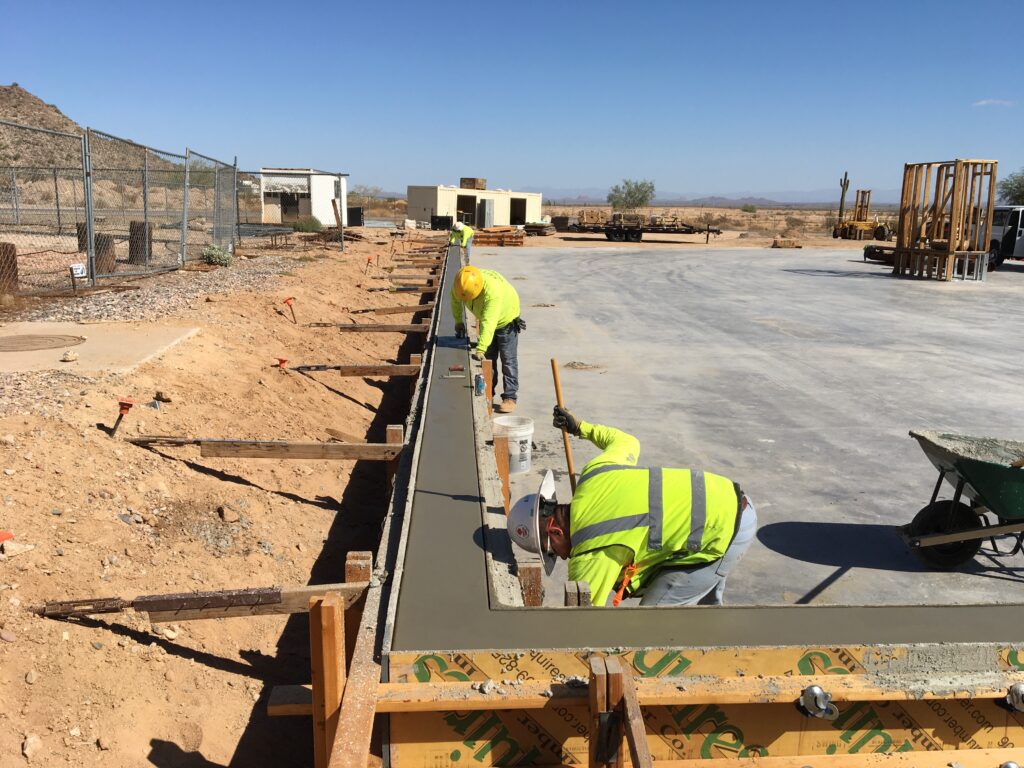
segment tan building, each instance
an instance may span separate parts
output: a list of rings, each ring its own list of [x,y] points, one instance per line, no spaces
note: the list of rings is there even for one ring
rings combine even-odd
[[[325,226],[336,226],[332,199],[337,201],[343,225],[347,225],[347,174],[331,173],[313,169],[293,168],[262,168],[260,172],[260,185],[262,212],[262,223],[267,224],[287,224],[308,216],[314,216]]]
[[[451,216],[454,221],[460,221],[474,227],[518,225],[541,222],[542,193],[520,192],[498,189],[472,189],[441,185],[437,186],[407,186],[408,211],[407,218],[419,221],[429,222],[432,216]]]

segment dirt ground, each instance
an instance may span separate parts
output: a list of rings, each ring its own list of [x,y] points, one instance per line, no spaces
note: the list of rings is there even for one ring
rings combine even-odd
[[[770,247],[776,237],[794,240],[804,247],[850,248],[860,250],[871,241],[832,239],[831,232],[837,211],[828,209],[758,208],[751,213],[736,208],[673,207],[641,208],[638,213],[677,214],[682,221],[698,226],[709,225],[723,230],[721,235],[712,235],[706,244],[704,235],[645,234],[641,243],[612,243],[601,234],[577,233],[559,233],[554,235],[526,237],[523,245],[535,247],[592,247],[603,244],[607,247],[621,247],[628,248],[691,245],[707,248]],[[552,216],[566,215],[575,216],[580,211],[580,206],[554,206],[544,205],[543,213]],[[895,224],[894,212],[878,211],[879,220]],[[609,206],[586,206],[590,209],[610,211]]]
[[[384,467],[378,463],[201,459],[197,447],[144,449],[120,438],[148,434],[217,438],[327,440],[327,428],[383,442],[386,424],[402,422],[408,409],[408,380],[341,378],[326,372],[305,376],[273,369],[279,356],[293,364],[408,360],[412,342],[397,334],[344,334],[332,329],[303,327],[310,321],[373,322],[375,315],[347,313],[352,309],[416,302],[366,288],[385,286],[392,245],[386,231],[365,230],[368,240],[348,243],[344,254],[314,245],[272,253],[286,264],[269,290],[209,294],[156,321],[200,326],[199,334],[125,376],[103,376],[84,383],[57,376],[34,383],[0,378],[5,389],[30,390],[32,406],[6,408],[0,418],[0,528],[32,550],[0,558],[0,765],[142,766],[307,765],[311,760],[308,718],[265,719],[265,701],[273,684],[309,681],[306,618],[268,617],[151,625],[144,614],[129,613],[102,620],[63,622],[36,617],[28,608],[50,600],[342,581],[345,553],[375,548],[386,503]],[[137,401],[114,440],[96,426],[114,422],[119,395]],[[165,277],[147,279],[138,293],[166,291]],[[281,301],[295,296],[296,325]],[[157,389],[171,398],[152,408]],[[258,261],[261,249],[247,246],[244,252]],[[392,322],[404,322],[408,315],[386,315]]]

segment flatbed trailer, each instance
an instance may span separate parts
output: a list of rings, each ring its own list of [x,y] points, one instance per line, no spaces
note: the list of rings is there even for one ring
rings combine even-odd
[[[722,234],[721,229],[714,227],[700,227],[683,223],[662,226],[646,224],[642,225],[609,222],[601,224],[587,224],[579,223],[569,225],[569,231],[581,233],[603,233],[608,240],[615,242],[640,242],[644,234],[711,234],[718,235]]]

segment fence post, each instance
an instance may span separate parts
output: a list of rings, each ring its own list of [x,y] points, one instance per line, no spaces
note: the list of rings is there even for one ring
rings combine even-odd
[[[87,264],[90,286],[96,286],[96,276],[93,199],[91,157],[91,145],[90,141],[91,129],[87,128],[82,138],[83,191],[83,197],[85,208],[87,244]]]
[[[339,206],[345,204],[340,213],[339,237],[341,253],[344,253],[344,226],[347,219],[347,181],[345,177],[339,175],[339,193],[343,182],[346,188],[344,199],[339,194]]]
[[[219,165],[215,165],[214,170],[214,182],[213,186],[214,200],[214,207],[213,216],[214,220],[213,227],[213,244],[218,247],[221,247],[222,235],[221,206],[219,184]]]
[[[179,261],[179,266],[184,266],[186,261],[186,251],[188,227],[189,168],[189,163],[190,151],[186,146],[185,155],[184,186],[183,191],[183,199],[182,220],[181,243]]]
[[[16,169],[12,167],[11,172],[12,186],[15,223],[16,227],[21,225],[20,210],[20,198],[17,185],[17,178]]]
[[[149,150],[147,147],[144,151],[144,165],[142,175],[143,209],[143,221],[144,225],[143,229],[146,234],[145,245],[145,254],[144,263],[148,269],[151,258],[151,249],[150,245],[151,241],[148,218],[148,178],[149,166],[148,162]]]
[[[232,231],[232,246],[230,250],[234,252],[236,246],[240,244],[241,240],[240,236],[239,219],[238,186],[238,169],[237,156],[234,156],[233,173],[234,225]]]
[[[55,166],[53,172],[53,176],[55,196],[55,201],[58,235],[62,235],[61,211],[60,198],[57,169]]]

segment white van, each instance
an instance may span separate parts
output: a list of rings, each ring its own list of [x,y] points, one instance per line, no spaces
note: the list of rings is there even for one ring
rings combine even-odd
[[[1007,258],[1024,259],[1024,206],[996,206],[993,210],[992,232],[989,251],[990,269],[994,261],[996,267]]]

